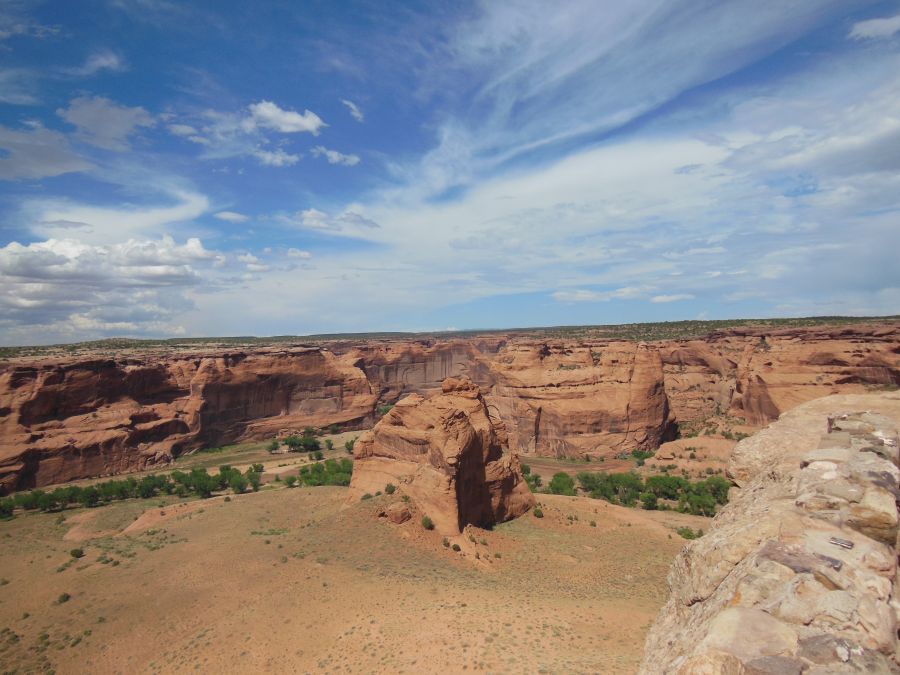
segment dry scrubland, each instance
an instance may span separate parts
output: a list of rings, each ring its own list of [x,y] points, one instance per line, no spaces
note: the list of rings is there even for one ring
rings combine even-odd
[[[475,543],[461,536],[462,553],[443,547],[440,535],[422,529],[419,517],[397,527],[377,518],[376,512],[395,498],[386,496],[347,505],[347,489],[265,487],[258,493],[184,503],[172,497],[126,501],[95,509],[72,509],[60,514],[31,513],[0,524],[0,660],[4,670],[20,672],[361,672],[473,671],[496,672],[633,672],[639,663],[646,630],[665,599],[665,574],[682,541],[673,530],[678,526],[707,527],[707,520],[675,513],[625,509],[592,499],[540,495],[545,518],[529,515],[490,531],[475,531]],[[82,547],[85,556],[76,560],[69,552]]]

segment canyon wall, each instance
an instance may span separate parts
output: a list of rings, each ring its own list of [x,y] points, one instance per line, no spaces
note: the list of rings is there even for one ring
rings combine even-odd
[[[897,428],[900,423],[900,393],[828,396],[799,406],[759,433],[738,443],[728,470],[739,486],[706,535],[686,545],[673,562],[668,578],[670,596],[648,634],[641,673],[691,675],[698,673],[900,673],[898,546],[898,505],[900,478]]]
[[[263,439],[312,427],[370,428],[380,416],[379,411],[409,393],[429,394],[438,391],[444,378],[466,375],[481,388],[491,414],[504,422],[512,449],[541,455],[608,457],[637,448],[653,449],[689,425],[716,415],[732,415],[757,428],[807,400],[838,392],[863,392],[871,388],[900,386],[900,323],[831,328],[823,327],[779,330],[745,329],[714,333],[702,339],[642,343],[621,340],[583,339],[540,340],[528,335],[362,342],[336,341],[327,345],[171,354],[140,353],[134,356],[51,360],[27,359],[0,362],[0,491],[46,485],[71,479],[124,472],[167,462],[183,452],[251,439]]]

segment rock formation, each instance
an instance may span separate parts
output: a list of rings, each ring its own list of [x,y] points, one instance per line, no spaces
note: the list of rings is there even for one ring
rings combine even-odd
[[[502,425],[492,420],[485,400],[477,386],[468,380],[449,378],[443,382],[442,393],[428,398],[415,394],[403,398],[373,429],[359,438],[354,448],[355,464],[350,490],[352,500],[358,500],[362,495],[384,490],[388,483],[397,486],[402,494],[408,495],[421,513],[429,515],[440,534],[458,535],[467,524],[486,527],[521,515],[534,505],[534,498],[526,485],[516,454],[504,454],[506,435]]]
[[[648,635],[641,672],[647,674],[900,672],[898,629],[900,579],[897,574],[898,484],[900,477],[897,427],[900,422],[900,394],[826,397],[798,407],[761,432],[737,445],[729,472],[740,487],[734,499],[720,512],[707,535],[687,545],[674,561],[669,576],[670,596]]]
[[[213,349],[178,354],[139,352],[113,358],[19,359],[0,363],[0,492],[79,478],[118,473],[166,462],[186,451],[336,424],[345,429],[366,429],[378,418],[377,410],[410,393],[429,394],[438,391],[445,377],[465,375],[480,386],[491,414],[504,422],[512,450],[543,455],[609,457],[638,448],[651,449],[674,437],[680,426],[723,412],[745,419],[750,426],[762,426],[802,402],[833,393],[865,392],[870,386],[900,386],[900,323],[832,328],[744,329],[719,332],[702,339],[640,343],[594,339],[541,340],[529,336],[407,340],[336,341],[325,346],[234,350]]]

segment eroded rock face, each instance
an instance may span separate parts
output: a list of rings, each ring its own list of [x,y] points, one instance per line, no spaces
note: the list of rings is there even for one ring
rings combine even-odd
[[[741,488],[704,537],[685,546],[669,572],[670,597],[648,635],[641,673],[777,673],[898,672],[898,581],[897,570],[898,499],[900,479],[897,426],[900,422],[900,395],[829,396],[800,406],[758,434],[739,443],[729,470]]]
[[[388,483],[397,486],[402,494],[408,495],[420,512],[430,517],[439,533],[458,535],[467,524],[488,527],[523,514],[534,505],[534,498],[526,485],[516,454],[504,454],[506,435],[502,424],[491,418],[486,402],[478,387],[469,380],[449,378],[443,384],[441,393],[428,398],[415,394],[405,397],[370,431],[359,437],[354,448],[355,460],[350,499],[355,501],[365,494],[383,491]]]
[[[716,333],[704,339],[645,343],[595,340],[538,340],[524,336],[410,341],[333,342],[324,347],[267,348],[182,355],[142,354],[133,358],[0,362],[0,492],[75,479],[124,472],[170,461],[173,456],[198,448],[267,437],[336,424],[345,429],[365,429],[377,419],[376,409],[411,393],[436,393],[446,377],[466,376],[479,385],[492,416],[503,420],[512,450],[554,456],[607,458],[639,448],[652,449],[673,437],[679,425],[701,420],[719,411],[746,419],[751,426],[763,425],[807,400],[834,393],[865,392],[869,386],[900,386],[900,327],[896,324],[836,328],[748,329]]]
[[[13,489],[46,485],[84,477],[119,473],[169,461],[182,452],[255,438],[271,437],[281,430],[335,424],[356,428],[371,423],[376,399],[363,372],[350,361],[318,348],[294,350],[175,358],[103,360],[11,366],[0,373],[0,488]]]

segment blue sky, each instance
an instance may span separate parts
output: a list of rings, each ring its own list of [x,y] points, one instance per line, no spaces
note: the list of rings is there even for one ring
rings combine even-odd
[[[540,2],[178,2],[167,0],[5,1],[0,7],[0,344],[34,344],[111,336],[258,335],[389,330],[429,330],[739,317],[900,314],[900,2],[667,0]]]

